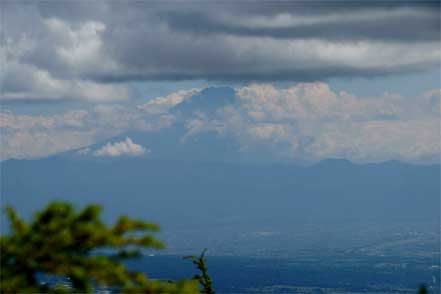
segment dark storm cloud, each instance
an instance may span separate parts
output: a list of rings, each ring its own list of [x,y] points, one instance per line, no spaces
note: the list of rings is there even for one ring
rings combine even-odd
[[[148,1],[127,3],[115,2],[106,3],[74,2],[63,3],[43,2],[38,4],[39,10],[43,17],[57,17],[74,21],[83,21],[89,19],[99,20],[108,23],[138,22],[143,23],[155,18],[157,22],[162,22],[175,30],[193,33],[216,34],[220,33],[244,36],[265,36],[277,38],[312,38],[357,40],[362,39],[374,39],[398,41],[423,40],[440,40],[440,1],[311,1],[307,2],[297,1],[290,2],[286,1],[254,2],[250,1],[238,2],[233,1],[211,2]],[[271,24],[273,18],[281,15],[290,16],[294,19],[299,18],[322,18],[322,22],[279,26]],[[258,25],[246,22],[257,17],[267,17],[267,23]],[[332,15],[333,19],[327,20]],[[365,16],[361,19],[356,17]]]
[[[171,80],[198,79],[236,81],[263,80],[286,80],[309,81],[335,77],[372,76],[420,71],[439,67],[439,37],[440,29],[439,2],[379,1],[295,2],[198,2],[178,1],[114,2],[110,1],[94,2],[79,1],[65,2],[2,2],[3,15],[2,56],[6,58],[6,70],[1,74],[9,77],[3,87],[3,99],[26,96],[32,88],[32,97],[44,96],[46,88],[51,87],[51,99],[61,93],[64,98],[76,84],[91,81],[99,90],[104,88],[100,85],[137,80]],[[17,89],[24,79],[16,74],[25,71],[32,87]],[[92,92],[83,90],[82,96],[92,100]],[[119,88],[122,94],[127,90]]]
[[[334,1],[330,0],[320,1],[308,1],[266,1],[250,3],[251,2],[241,2],[245,5],[241,5],[233,2],[223,2],[222,6],[233,6],[237,7],[236,11],[249,12],[254,14],[271,15],[287,12],[294,14],[297,13],[313,15],[334,13],[336,12],[343,13],[348,13],[359,10],[389,10],[403,8],[420,9],[433,10],[439,9],[440,5],[439,1],[399,0],[390,1],[372,0],[360,1],[346,0],[338,0]]]
[[[224,34],[242,36],[309,39],[316,38],[330,40],[364,40],[401,41],[433,41],[439,39],[440,18],[438,11],[427,11],[421,10],[413,11],[398,11],[384,12],[379,17],[372,12],[364,12],[366,19],[358,19],[354,17],[335,19],[318,23],[284,25],[278,26],[269,26],[272,19],[268,17],[268,23],[254,26],[243,24],[233,23],[231,18],[222,19],[217,14],[210,15],[197,12],[172,12],[164,13],[163,17],[174,30],[198,34]],[[244,16],[239,14],[236,19]]]

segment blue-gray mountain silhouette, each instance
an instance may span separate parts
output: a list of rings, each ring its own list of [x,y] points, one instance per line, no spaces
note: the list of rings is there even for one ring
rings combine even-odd
[[[218,132],[203,132],[193,136],[186,136],[188,130],[179,119],[176,124],[159,132],[130,132],[91,146],[91,150],[96,150],[108,142],[117,142],[129,137],[136,143],[151,149],[152,153],[145,157],[98,158],[91,153],[85,156],[74,150],[46,158],[33,160],[8,160],[0,163],[2,204],[12,204],[27,214],[51,200],[62,199],[81,204],[96,202],[105,206],[108,218],[123,213],[159,222],[167,228],[195,228],[202,236],[216,228],[229,228],[245,232],[249,225],[262,226],[272,231],[288,225],[319,223],[359,223],[380,225],[411,222],[434,223],[439,222],[440,192],[440,165],[416,165],[393,161],[371,164],[356,164],[340,159],[328,159],[309,166],[302,166],[290,161],[279,162],[262,160],[262,152],[242,152],[239,144],[226,133]],[[177,115],[191,115],[197,109],[211,114],[221,107],[236,103],[233,89],[227,88],[208,88],[172,110]]]

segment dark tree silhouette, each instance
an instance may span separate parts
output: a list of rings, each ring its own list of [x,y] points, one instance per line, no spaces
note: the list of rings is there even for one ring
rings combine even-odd
[[[89,205],[82,210],[78,211],[69,203],[55,202],[36,214],[33,220],[29,223],[20,218],[12,207],[7,207],[6,211],[10,222],[10,230],[8,234],[0,237],[0,293],[90,293],[99,285],[110,287],[119,292],[134,294],[199,294],[214,294],[213,283],[208,273],[205,255],[206,249],[198,256],[187,256],[183,258],[193,261],[199,271],[191,280],[174,281],[156,280],[148,279],[144,273],[140,272],[129,271],[121,261],[125,258],[139,257],[140,249],[145,248],[164,248],[164,244],[151,234],[159,230],[159,226],[155,224],[131,219],[126,216],[121,216],[113,226],[107,226],[100,218],[101,208],[96,205]],[[38,279],[37,274],[44,274],[67,278],[70,285],[53,284],[41,284]],[[111,249],[112,255],[98,255],[96,249]],[[421,285],[418,294],[427,294],[428,290],[425,285]]]
[[[193,264],[195,264],[200,272],[200,274],[196,274],[193,278],[199,282],[202,288],[201,293],[206,294],[214,294],[215,292],[213,288],[212,281],[212,280],[208,273],[208,269],[206,263],[205,252],[206,254],[207,249],[204,249],[200,256],[187,256],[183,258],[186,259],[192,260]]]
[[[11,225],[9,233],[0,238],[1,265],[0,288],[1,293],[91,293],[96,286],[101,285],[109,287],[125,293],[199,293],[197,282],[193,280],[186,280],[178,282],[170,282],[148,279],[144,273],[130,271],[122,264],[122,259],[137,256],[141,248],[163,248],[164,244],[155,238],[151,233],[160,230],[158,225],[138,220],[134,220],[122,215],[113,226],[107,226],[100,218],[101,207],[94,205],[89,205],[79,212],[69,203],[55,202],[48,205],[44,210],[37,213],[32,222],[28,223],[19,217],[13,208],[8,207],[6,211]],[[58,284],[52,285],[38,283],[37,273],[67,278],[70,282],[68,286]],[[116,254],[110,255],[97,254],[96,250],[101,248],[109,249]]]
[[[424,285],[421,285],[419,289],[418,294],[428,294],[428,291],[426,285],[422,284]]]

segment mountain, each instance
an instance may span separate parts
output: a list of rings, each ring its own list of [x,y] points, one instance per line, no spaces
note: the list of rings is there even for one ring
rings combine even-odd
[[[134,130],[125,132],[114,137],[87,147],[60,153],[55,157],[69,158],[77,160],[102,160],[93,156],[93,152],[100,149],[108,143],[113,144],[123,141],[129,138],[135,143],[146,148],[150,151],[147,156],[151,159],[159,159],[194,162],[273,162],[275,158],[263,150],[259,150],[258,143],[245,150],[235,137],[221,125],[210,122],[222,116],[221,109],[235,103],[239,103],[233,89],[229,87],[209,87],[193,95],[171,108],[168,114],[172,115],[175,120],[172,125],[153,131],[138,131]],[[191,124],[198,121],[203,122],[204,126],[192,128]],[[85,149],[92,151],[85,154],[80,151]]]
[[[348,237],[355,243],[359,242],[360,228],[385,228],[396,225],[412,228],[412,224],[439,224],[440,206],[440,165],[415,165],[395,161],[367,164],[357,164],[341,159],[327,159],[312,165],[303,165],[290,161],[265,160],[271,156],[262,156],[262,152],[242,151],[240,144],[226,133],[214,131],[198,132],[197,136],[189,136],[186,122],[179,117],[196,118],[202,112],[211,118],[216,117],[218,109],[236,102],[233,89],[227,88],[208,88],[177,105],[171,111],[178,119],[174,125],[159,132],[128,132],[88,147],[91,151],[86,154],[73,150],[46,158],[31,160],[8,160],[0,163],[1,173],[1,201],[3,205],[11,204],[28,217],[34,211],[52,200],[68,200],[80,205],[95,202],[105,206],[104,215],[108,221],[114,220],[116,215],[125,214],[157,222],[163,225],[166,232],[175,232],[170,238],[179,238],[175,243],[176,248],[194,248],[189,239],[200,238],[201,247],[207,239],[212,238],[214,246],[224,248],[228,242],[232,244],[244,236],[269,236],[283,230],[296,240],[294,245],[307,241],[328,244],[333,235],[342,235],[343,240]],[[123,141],[130,137],[133,142],[151,150],[146,156],[95,157],[94,152],[108,145]],[[342,227],[361,225],[348,231]],[[254,238],[246,244],[260,244]],[[276,246],[273,241],[267,246]],[[309,243],[303,246],[308,249]]]
[[[184,161],[217,162],[259,161],[260,156],[251,152],[241,152],[241,147],[235,138],[221,130],[205,129],[196,129],[189,126],[191,120],[212,119],[216,117],[217,113],[221,108],[237,102],[234,89],[228,87],[210,87],[204,89],[181,102],[173,107],[168,113],[176,119],[172,125],[153,131],[128,131],[106,140],[86,147],[68,151],[55,155],[55,157],[65,158],[69,158],[77,160],[101,160],[93,156],[93,152],[101,148],[109,143],[112,144],[123,141],[129,137],[133,142],[146,148],[150,151],[148,155],[149,159],[184,160]],[[93,151],[86,154],[80,151],[86,149]]]
[[[363,221],[388,222],[400,220],[435,220],[439,219],[440,169],[438,165],[427,166],[406,164],[398,162],[388,162],[377,164],[359,165],[340,160],[327,160],[308,167],[291,165],[211,162],[197,162],[142,158],[119,158],[111,160],[75,160],[71,158],[52,157],[38,160],[9,160],[1,163],[2,179],[1,192],[3,204],[11,203],[27,213],[53,199],[64,199],[79,203],[97,202],[103,204],[110,215],[124,213],[172,224],[183,224],[187,222],[215,223],[282,222]]]
[[[223,133],[211,132],[202,133],[195,136],[186,136],[187,130],[184,126],[180,124],[175,125],[160,131],[148,132],[130,131],[114,137],[104,142],[99,143],[86,147],[92,150],[98,150],[108,143],[112,144],[123,141],[128,137],[134,142],[151,150],[147,157],[154,159],[194,161],[201,161],[205,162],[214,161],[229,161],[240,160],[244,156],[239,152],[240,148],[236,141],[229,140]],[[74,150],[55,156],[80,160],[112,160],[109,158],[102,159],[94,157],[92,152],[85,155],[78,152],[80,150]]]
[[[209,87],[204,89],[200,92],[190,97],[190,99],[185,100],[172,109],[172,113],[177,114],[181,114],[186,116],[190,115],[195,112],[201,112],[205,113],[209,115],[213,115],[218,109],[232,104],[236,102],[235,92],[233,88],[227,87]]]
[[[79,205],[98,203],[104,207],[104,216],[107,221],[115,221],[116,215],[125,214],[160,223],[164,231],[163,239],[170,245],[168,251],[177,254],[189,254],[208,246],[214,254],[259,255],[278,256],[282,254],[293,256],[307,250],[326,252],[333,248],[339,248],[384,254],[377,248],[385,248],[391,255],[436,253],[439,248],[440,165],[412,165],[399,162],[359,165],[343,160],[326,160],[312,166],[299,166],[287,164],[184,161],[144,158],[117,158],[110,160],[78,159],[54,156],[49,158],[34,160],[9,160],[1,163],[1,205],[12,204],[26,217],[52,200],[67,200]],[[4,231],[6,224],[3,218],[2,227]],[[409,249],[403,253],[403,244]]]

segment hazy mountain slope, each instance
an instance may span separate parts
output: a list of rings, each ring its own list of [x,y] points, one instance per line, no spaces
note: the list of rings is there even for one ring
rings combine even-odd
[[[330,238],[337,235],[344,236],[332,244],[341,244],[347,236],[355,244],[361,244],[361,240],[370,240],[358,228],[387,227],[397,224],[404,226],[408,224],[439,224],[440,206],[440,165],[415,165],[392,161],[375,164],[354,164],[345,160],[328,159],[311,166],[299,166],[288,160],[275,160],[267,149],[254,146],[244,152],[236,138],[227,132],[202,131],[189,135],[188,121],[200,116],[212,119],[216,117],[218,109],[236,102],[232,88],[208,88],[177,105],[170,112],[177,118],[174,124],[159,131],[145,132],[134,131],[123,133],[109,140],[89,146],[90,152],[80,155],[76,149],[47,158],[32,160],[10,160],[1,162],[1,204],[12,204],[27,216],[50,200],[61,199],[80,204],[95,202],[104,205],[106,218],[112,221],[117,214],[128,214],[161,223],[172,240],[176,237],[177,246],[194,248],[187,239],[201,238],[201,246],[207,246],[205,237],[212,236],[215,247],[226,248],[224,243],[233,244],[244,236],[248,238],[250,252],[255,252],[262,244],[254,240],[280,230],[291,231],[287,247],[297,245],[308,239],[305,249],[317,240],[331,242]],[[127,137],[151,151],[143,156],[98,157],[93,154],[106,144],[123,141]],[[278,242],[271,239],[264,245],[269,247],[276,246]],[[230,245],[235,250],[245,248],[242,243],[238,246]],[[341,229],[351,227],[351,233]],[[219,245],[219,239],[229,240]]]
[[[270,164],[193,163],[189,162],[130,158],[107,160],[73,160],[54,157],[40,160],[11,160],[1,163],[2,175],[2,202],[17,205],[20,210],[31,211],[52,199],[67,199],[77,203],[96,202],[105,205],[107,213],[127,213],[172,224],[181,224],[201,221],[205,223],[279,222],[362,221],[389,222],[404,219],[435,220],[439,217],[440,170],[438,166],[409,165],[397,162],[388,162],[380,164],[358,165],[339,160],[328,160],[310,167]]]

